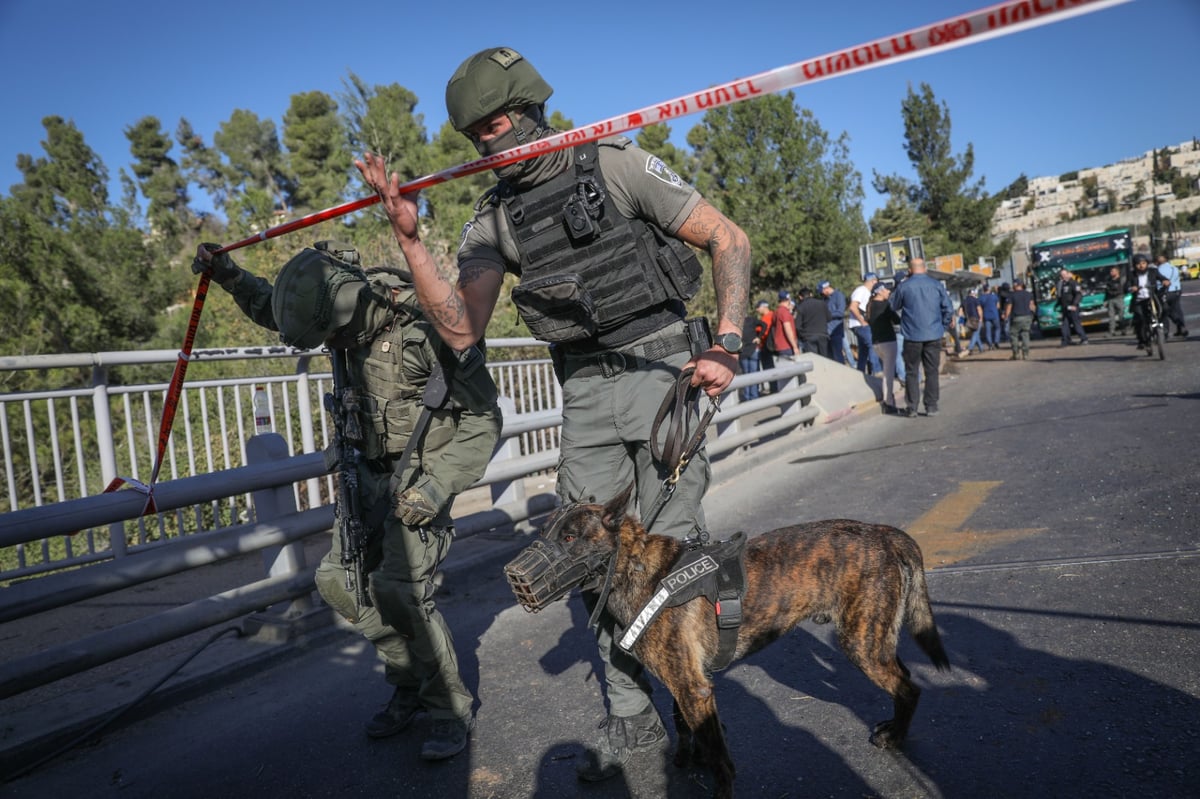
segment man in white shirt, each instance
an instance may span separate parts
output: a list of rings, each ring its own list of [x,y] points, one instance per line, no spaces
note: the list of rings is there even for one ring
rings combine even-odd
[[[879,374],[882,370],[882,366],[873,348],[869,322],[866,316],[866,309],[871,297],[872,289],[878,281],[876,274],[869,271],[863,278],[863,282],[852,292],[846,315],[847,325],[857,342],[857,369],[863,373]]]

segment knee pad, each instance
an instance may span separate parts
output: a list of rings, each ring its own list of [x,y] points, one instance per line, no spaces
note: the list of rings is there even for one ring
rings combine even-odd
[[[326,603],[345,619],[352,623],[357,623],[359,615],[359,610],[356,598],[345,589],[345,572],[322,560],[315,573],[314,580],[319,593]]]

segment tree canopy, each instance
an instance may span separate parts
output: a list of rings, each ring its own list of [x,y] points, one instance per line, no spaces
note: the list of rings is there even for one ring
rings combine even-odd
[[[813,287],[821,278],[846,283],[856,275],[857,248],[866,242],[867,230],[863,219],[861,178],[849,159],[847,135],[832,139],[819,125],[810,111],[797,109],[792,92],[780,95],[769,95],[706,112],[701,123],[688,132],[688,141],[695,153],[692,180],[703,195],[745,230],[751,242],[755,290],[773,290],[805,284]]]
[[[871,218],[871,231],[875,241],[897,236],[922,236],[925,253],[932,255],[962,254],[966,263],[974,263],[981,255],[1004,260],[1011,249],[1011,242],[995,246],[991,237],[992,218],[1004,194],[989,196],[984,188],[984,178],[974,181],[974,147],[969,143],[961,154],[953,155],[951,140],[951,115],[945,102],[938,102],[931,87],[923,82],[917,92],[910,85],[901,106],[905,132],[905,150],[916,176],[916,181],[899,175],[874,175],[873,185],[877,192],[888,195],[888,202]]]
[[[45,118],[44,156],[19,155],[23,181],[0,199],[0,216],[7,234],[0,243],[0,328],[8,353],[82,351],[178,346],[195,280],[188,267],[198,241],[227,243],[366,193],[351,159],[365,150],[380,152],[405,182],[478,157],[469,141],[447,124],[428,132],[415,95],[400,84],[369,85],[351,71],[336,98],[319,91],[296,93],[278,123],[247,109],[233,109],[207,142],[186,118],[177,121],[173,133],[152,115],[134,121],[124,129],[131,156],[119,203],[109,199],[108,171],[72,123],[56,116]],[[846,286],[857,279],[858,247],[884,234],[923,235],[944,252],[961,251],[970,258],[990,253],[989,226],[994,201],[972,177],[973,153],[951,154],[949,111],[925,85],[904,99],[905,143],[917,179],[875,176],[875,184],[889,199],[866,226],[862,177],[851,160],[848,135],[828,133],[790,91],[710,110],[686,134],[687,148],[672,143],[672,129],[664,123],[637,131],[636,141],[704,193],[705,198],[745,229],[752,243],[752,293],[758,296],[827,279]],[[378,206],[235,252],[237,262],[270,280],[293,251],[323,237],[347,240],[359,248],[366,263],[399,263],[402,257]],[[463,227],[494,178],[485,172],[434,186],[421,194],[422,232],[434,259],[451,266]],[[276,335],[250,324],[222,291],[213,291],[196,346],[275,344]],[[504,294],[488,335],[526,335]],[[716,313],[710,280],[691,308],[695,313]],[[563,131],[575,124],[551,108],[550,124]]]

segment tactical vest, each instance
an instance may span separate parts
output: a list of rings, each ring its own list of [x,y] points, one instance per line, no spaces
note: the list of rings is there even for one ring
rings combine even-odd
[[[701,268],[694,251],[645,220],[624,218],[617,210],[607,190],[594,142],[573,149],[571,168],[539,186],[518,192],[502,181],[485,200],[501,205],[513,232],[521,261],[516,271],[521,281],[511,294],[520,315],[537,338],[577,351],[612,349],[660,329],[686,315],[683,303],[694,296],[700,285]]]
[[[367,460],[394,458],[403,453],[423,408],[424,375],[417,381],[405,371],[404,357],[406,351],[417,348],[419,361],[432,366],[444,345],[432,335],[430,324],[421,317],[414,302],[401,304],[394,301],[399,290],[395,278],[386,274],[369,275],[372,290],[391,318],[368,343],[347,349],[350,380],[356,394],[363,440],[353,442]],[[454,436],[457,412],[462,408],[495,401],[495,388],[485,368],[460,369],[452,356],[442,358],[443,365],[448,366],[446,376],[452,387],[449,400],[444,408],[433,411],[423,442],[413,455],[411,466],[419,466],[422,455],[431,455],[446,446]],[[471,381],[486,381],[486,385],[472,386]]]

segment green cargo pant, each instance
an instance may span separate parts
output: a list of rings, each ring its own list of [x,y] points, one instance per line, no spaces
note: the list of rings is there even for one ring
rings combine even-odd
[[[1009,335],[1013,357],[1028,356],[1030,344],[1030,335],[1033,319],[1032,315],[1010,316],[1010,330]]]
[[[622,371],[611,376],[568,377],[563,387],[563,419],[557,491],[564,503],[590,499],[605,503],[631,483],[636,483],[637,512],[643,519],[652,508],[668,475],[666,468],[653,460],[650,448],[650,433],[658,407],[674,386],[681,369],[691,357],[689,352],[681,352],[632,371]],[[606,613],[601,616],[597,637],[601,657],[605,664],[606,691],[611,715],[628,716],[640,713],[650,706],[650,686],[639,663],[615,644],[614,638],[619,636],[615,621]],[[650,531],[680,538],[705,528],[701,501],[711,479],[710,463],[702,448],[683,472],[671,499],[664,505]],[[620,349],[628,350],[656,338],[681,334],[682,322]],[[584,602],[590,614],[598,598],[596,592],[584,592]],[[687,429],[693,432],[698,421],[693,408]]]
[[[315,580],[322,597],[372,643],[385,667],[386,680],[398,689],[415,695],[433,718],[466,718],[472,713],[473,696],[461,681],[451,631],[433,602],[435,572],[448,552],[453,536],[450,530],[426,530],[426,540],[389,513],[383,524],[383,536],[376,535],[368,561],[369,591],[374,607],[358,608],[354,595],[346,591],[338,534],[334,534],[332,548],[317,567]],[[365,509],[386,500],[390,475],[359,468]]]

